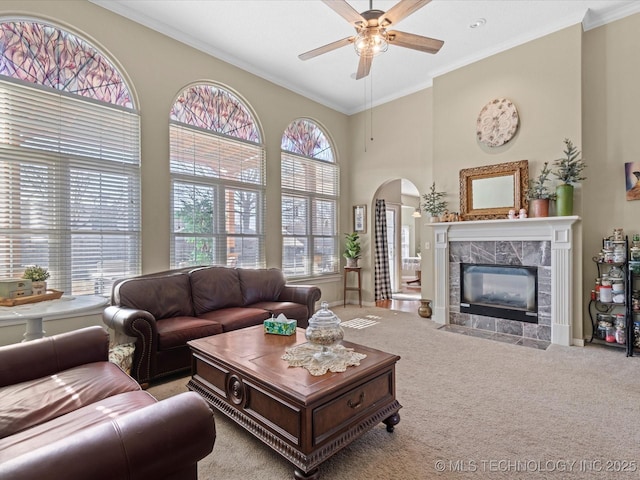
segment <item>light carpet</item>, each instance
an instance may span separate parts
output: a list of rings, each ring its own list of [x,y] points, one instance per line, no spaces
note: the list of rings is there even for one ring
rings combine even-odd
[[[319,478],[356,480],[471,479],[501,478],[518,479],[622,479],[639,477],[640,413],[640,357],[626,358],[622,350],[598,346],[574,347],[550,346],[546,351],[438,330],[438,325],[415,314],[370,307],[338,306],[332,310],[345,322],[358,318],[375,318],[376,324],[361,329],[345,328],[345,339],[402,356],[396,367],[398,400],[402,405],[400,422],[390,434],[381,423],[321,465]],[[244,480],[248,479],[279,480],[294,478],[292,465],[217,411],[215,417],[217,436],[213,452],[199,463],[199,479]],[[186,390],[187,376],[148,388],[160,400]]]

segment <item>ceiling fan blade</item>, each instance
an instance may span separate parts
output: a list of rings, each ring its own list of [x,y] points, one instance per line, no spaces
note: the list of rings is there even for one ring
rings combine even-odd
[[[306,52],[297,56],[302,60],[307,60],[328,52],[339,48],[347,45],[353,42],[355,37],[348,37],[343,39],[342,39]]]
[[[401,0],[389,10],[379,17],[378,22],[382,27],[386,27],[391,24],[396,24],[409,15],[428,4],[432,0]]]
[[[390,44],[434,54],[440,50],[444,43],[443,41],[431,38],[413,34],[399,31],[388,31],[389,39]]]
[[[356,75],[356,80],[366,77],[370,72],[373,57],[371,56],[361,55],[360,58]]]
[[[353,7],[344,0],[322,0],[324,3],[345,19],[355,27],[358,28],[366,26],[367,22]]]

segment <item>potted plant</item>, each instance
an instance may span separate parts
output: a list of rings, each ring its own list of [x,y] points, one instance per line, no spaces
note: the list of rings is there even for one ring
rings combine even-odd
[[[46,280],[51,276],[47,269],[38,265],[34,265],[26,268],[23,274],[22,278],[27,279],[32,281],[32,295],[41,295],[46,293]]]
[[[587,178],[582,176],[582,172],[586,166],[583,160],[578,158],[581,152],[573,144],[571,140],[564,138],[565,145],[564,158],[555,160],[554,165],[556,168],[552,173],[562,182],[556,189],[557,202],[556,207],[558,216],[568,216],[573,214],[573,195],[574,185]]]
[[[427,193],[422,195],[423,201],[422,207],[426,212],[430,214],[431,222],[435,222],[439,221],[439,218],[446,209],[447,203],[443,198],[445,197],[445,192],[436,192],[435,182],[433,182],[430,191]]]
[[[359,235],[356,231],[351,233],[345,234],[346,241],[345,246],[345,250],[343,256],[347,259],[347,268],[356,268],[358,265],[358,260],[360,257],[361,251],[361,247]]]
[[[545,162],[540,173],[536,179],[529,180],[527,192],[527,196],[530,201],[530,208],[529,217],[548,217],[549,213],[549,206],[550,200],[555,199],[556,194],[547,187],[547,182],[549,182],[549,177],[551,170],[549,167],[549,162]]]

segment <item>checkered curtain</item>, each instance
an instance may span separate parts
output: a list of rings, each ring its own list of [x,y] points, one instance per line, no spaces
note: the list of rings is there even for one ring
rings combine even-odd
[[[381,300],[392,299],[392,294],[390,280],[388,256],[387,234],[386,213],[386,204],[384,199],[376,199],[375,222],[375,267],[374,271],[375,281],[375,301]]]

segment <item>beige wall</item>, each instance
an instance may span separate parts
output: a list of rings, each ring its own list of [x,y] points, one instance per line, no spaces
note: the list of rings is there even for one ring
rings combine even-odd
[[[351,184],[354,203],[369,202],[373,211],[375,197],[380,195],[378,188],[393,179],[407,178],[415,184],[421,193],[426,192],[435,179],[438,191],[446,191],[449,211],[459,211],[459,171],[464,168],[527,159],[531,174],[536,175],[545,161],[551,161],[561,156],[565,137],[571,138],[577,146],[582,144],[581,86],[582,32],[580,24],[437,77],[433,87],[353,116],[350,120],[352,131]],[[502,147],[488,148],[477,142],[475,132],[477,115],[486,103],[496,97],[509,97],[517,106],[520,118],[520,127],[514,139]],[[424,248],[432,235],[425,216],[421,231],[423,266],[422,294],[426,298],[433,298],[434,277],[433,250]],[[373,250],[368,248],[362,261],[367,300],[373,301]],[[582,279],[581,226],[576,227],[577,242],[574,277]],[[582,288],[579,280],[575,292],[574,312],[577,319],[582,318]],[[576,188],[575,213],[582,216],[582,186]],[[574,336],[582,336],[581,323],[577,321]],[[373,127],[373,142],[365,128],[372,123]]]
[[[367,234],[363,235],[363,258],[361,262],[363,281],[363,300],[369,303],[374,302],[373,233],[373,217],[375,210],[375,199],[380,198],[397,203],[401,201],[399,185],[393,196],[385,199],[385,193],[379,192],[387,183],[404,178],[410,180],[422,194],[432,182],[433,134],[432,114],[433,104],[432,88],[430,88],[352,116],[349,120],[350,130],[350,147],[351,155],[349,159],[350,181],[347,187],[353,204],[367,203],[369,211],[369,226]],[[422,225],[420,235],[424,240],[426,233]],[[422,253],[423,258],[430,256],[423,248]],[[369,128],[373,124],[373,131]]]
[[[585,194],[583,199],[584,259],[584,285],[585,297],[593,287],[597,272],[591,258],[602,246],[602,237],[611,235],[614,228],[622,227],[631,238],[632,233],[640,233],[640,201],[627,201],[625,197],[624,163],[640,161],[640,96],[638,82],[640,75],[640,64],[638,54],[638,45],[640,41],[640,15],[637,14],[587,32],[584,36],[583,69],[583,156],[589,165],[585,171],[588,178],[584,183]]]
[[[545,160],[551,161],[562,156],[564,137],[570,138],[578,146],[582,145],[581,84],[582,32],[579,24],[539,39],[535,40],[436,78],[433,85],[434,109],[434,161],[433,170],[438,190],[447,192],[450,210],[459,211],[459,170],[466,168],[528,159],[530,175],[536,176]],[[513,101],[519,111],[520,124],[515,137],[503,146],[495,148],[487,147],[477,141],[475,133],[478,113],[487,102],[498,97],[506,97]],[[575,227],[574,278],[576,278],[573,303],[574,322],[573,338],[582,338],[582,312],[583,298],[580,280],[582,276],[581,225]],[[574,214],[582,216],[582,188],[578,185],[574,202]]]
[[[564,137],[571,138],[577,146],[581,144],[581,27],[576,25],[438,77],[434,81],[434,173],[438,189],[447,191],[450,210],[459,211],[459,169],[527,159],[531,173],[535,175],[544,161],[561,157]],[[514,139],[500,147],[490,149],[476,140],[476,121],[481,108],[491,100],[500,97],[510,98],[517,107],[521,123]],[[576,210],[580,214],[580,203]]]
[[[391,180],[407,178],[424,194],[435,179],[438,190],[447,191],[450,210],[459,210],[458,173],[462,168],[529,159],[531,176],[536,176],[543,162],[561,157],[565,136],[582,148],[588,179],[576,189],[575,213],[583,218],[576,231],[577,243],[574,276],[578,279],[573,310],[579,323],[595,274],[591,258],[601,238],[615,227],[623,227],[627,232],[640,231],[640,202],[624,201],[623,163],[637,160],[640,143],[634,141],[640,128],[637,87],[640,65],[636,60],[640,26],[639,14],[583,34],[579,24],[435,78],[433,87],[348,117],[84,1],[50,1],[4,0],[0,6],[0,15],[20,15],[48,19],[79,34],[117,58],[136,93],[142,117],[142,151],[143,271],[150,272],[169,267],[169,236],[168,111],[176,95],[188,84],[200,80],[218,81],[236,91],[253,107],[262,129],[267,150],[268,214],[267,231],[267,261],[270,267],[280,265],[279,198],[279,148],[281,131],[296,117],[310,117],[326,127],[335,142],[342,174],[340,232],[351,231],[352,205],[368,205],[368,230],[363,236],[363,267],[364,301],[373,302],[372,222],[377,191]],[[476,142],[475,123],[479,111],[491,98],[506,97],[514,101],[520,115],[520,128],[513,141],[492,150]],[[433,299],[433,273],[432,250],[424,249],[424,242],[432,236],[425,216],[421,226],[423,269],[423,296]],[[334,302],[342,301],[342,278],[338,277],[321,285],[324,299]],[[574,331],[574,337],[582,335],[580,325]],[[581,247],[583,231],[585,250],[584,260]]]

